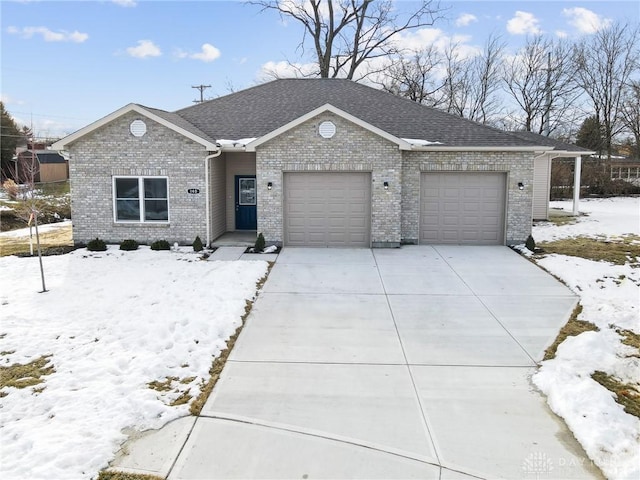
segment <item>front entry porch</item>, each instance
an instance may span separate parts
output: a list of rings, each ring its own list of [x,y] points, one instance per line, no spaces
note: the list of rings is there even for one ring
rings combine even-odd
[[[245,247],[254,246],[257,235],[257,230],[237,230],[235,231],[230,231],[223,234],[214,240],[211,244],[212,247]]]

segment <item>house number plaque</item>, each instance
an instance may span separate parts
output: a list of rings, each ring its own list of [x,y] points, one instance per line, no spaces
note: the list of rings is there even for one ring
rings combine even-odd
[[[198,194],[200,193],[200,189],[196,188],[189,188],[188,190],[187,188],[187,193],[192,194]]]

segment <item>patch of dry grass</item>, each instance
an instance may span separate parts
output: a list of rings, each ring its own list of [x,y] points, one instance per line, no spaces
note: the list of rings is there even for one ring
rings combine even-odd
[[[57,247],[62,247],[73,246],[72,233],[72,229],[71,225],[67,225],[54,230],[40,233],[40,241],[41,249],[45,249]],[[23,253],[28,253],[30,250],[28,233],[26,236],[14,237],[4,236],[0,238],[0,256],[5,256]],[[35,233],[34,228],[34,255],[37,251]]]
[[[605,261],[619,265],[624,265],[626,262],[637,266],[640,255],[640,236],[634,235],[627,235],[615,240],[609,239],[598,239],[583,237],[570,238],[548,242],[540,242],[537,246],[543,249],[545,254],[553,253],[558,254],[579,257],[596,261]]]
[[[640,392],[636,385],[626,384],[613,376],[612,376],[600,371],[597,371],[592,374],[592,378],[601,385],[615,394],[615,398],[616,402],[623,406],[626,413],[640,418]]]
[[[638,354],[633,356],[640,356],[640,336],[636,333],[629,330],[617,329],[616,331],[622,338],[621,342],[624,344],[634,348],[638,350]]]
[[[159,392],[167,392],[173,390],[180,395],[168,404],[171,406],[175,406],[188,403],[192,398],[188,390],[181,393],[179,385],[174,387],[175,382],[182,385],[186,385],[192,382],[197,377],[188,377],[181,379],[177,377],[166,377],[164,381],[155,380],[147,384],[148,387]]]
[[[166,377],[165,381],[155,380],[147,384],[149,388],[160,392],[164,392],[172,390],[173,386],[172,385],[174,381],[178,381],[178,377]]]
[[[21,389],[40,384],[45,381],[42,377],[51,374],[55,372],[54,366],[50,364],[51,355],[44,355],[26,364],[14,364],[10,366],[0,366],[0,389],[6,387],[12,387]]]
[[[549,214],[549,219],[547,220],[557,226],[572,224],[576,223],[576,217],[571,215],[555,215],[552,210]]]
[[[555,358],[556,353],[560,344],[570,336],[576,336],[587,331],[597,331],[599,330],[597,326],[589,322],[581,320],[577,318],[582,311],[582,305],[578,304],[572,313],[569,320],[561,329],[553,343],[545,351],[543,360],[549,360]]]
[[[104,470],[100,472],[99,471],[98,480],[164,480],[164,477],[154,475],[133,473],[117,471],[109,470]]]

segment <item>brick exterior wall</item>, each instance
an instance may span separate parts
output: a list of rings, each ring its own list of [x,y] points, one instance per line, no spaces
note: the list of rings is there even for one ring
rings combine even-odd
[[[110,243],[118,243],[125,239],[132,239],[147,244],[159,239],[165,239],[172,243],[191,244],[198,234],[204,242],[206,238],[206,192],[204,160],[207,154],[204,147],[152,120],[132,112],[77,140],[68,147],[70,155],[70,177],[72,196],[72,213],[74,241],[77,245],[98,237]],[[115,175],[136,176],[167,176],[169,191],[169,224],[139,223],[114,223],[113,179]],[[130,122],[137,119],[143,120],[147,126],[147,133],[141,137],[134,137],[129,131]],[[200,194],[187,194],[189,188],[200,188]]]
[[[403,181],[402,202],[402,241],[408,243],[418,243],[419,237],[420,189],[421,172],[503,172],[507,173],[506,212],[506,245],[523,243],[531,232],[532,221],[533,161],[534,153],[516,152],[403,152],[402,177]],[[525,186],[524,190],[519,190],[517,182],[522,182]]]
[[[254,157],[258,191],[258,231],[263,233],[268,243],[283,245],[283,172],[371,172],[371,243],[373,247],[394,247],[403,243],[419,243],[420,172],[503,172],[507,173],[506,244],[522,243],[531,232],[532,214],[533,154],[521,152],[401,152],[397,145],[337,115],[326,112],[288,131],[258,147],[256,153],[224,154],[210,161],[209,180],[205,178],[204,158],[207,154],[204,147],[159,124],[132,112],[85,136],[69,146],[74,243],[85,243],[97,236],[113,244],[129,238],[148,244],[159,239],[186,244],[192,243],[196,235],[206,239],[206,179],[211,193],[210,218],[212,240],[226,230],[234,230],[233,174],[253,174]],[[170,224],[114,223],[113,179],[115,175],[132,176],[168,176]],[[129,133],[129,124],[136,119],[143,119],[147,125],[147,133],[138,139]],[[327,119],[336,125],[336,135],[329,139],[319,136],[318,126]],[[200,194],[187,194],[189,188],[200,188]],[[525,183],[525,190],[518,190],[517,182]],[[390,183],[388,191],[382,186],[385,181]],[[267,182],[273,182],[272,190],[267,189]]]
[[[365,129],[331,113],[326,112],[290,130],[258,147],[256,153],[256,169],[258,181],[258,231],[263,233],[267,242],[282,245],[283,239],[283,172],[335,171],[354,172],[371,172],[372,183],[371,192],[371,242],[373,247],[399,246],[401,237],[401,181],[402,155],[398,146]],[[318,127],[323,121],[332,121],[336,127],[336,134],[330,139],[320,137]],[[389,189],[385,191],[382,184],[389,181]],[[273,182],[272,191],[267,189],[267,182]]]

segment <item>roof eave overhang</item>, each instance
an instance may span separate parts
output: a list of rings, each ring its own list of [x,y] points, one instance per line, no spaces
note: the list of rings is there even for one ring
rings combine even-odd
[[[558,150],[545,150],[547,151],[538,152],[540,157],[546,157],[551,160],[557,158],[575,158],[583,156],[595,154],[597,152],[591,151],[580,151]]]
[[[256,148],[288,131],[323,113],[330,112],[375,134],[397,145],[402,150],[412,150],[412,145],[405,141],[346,112],[332,105],[327,103],[266,134],[247,144],[245,148],[246,152],[255,152]]]
[[[440,151],[463,152],[523,152],[542,153],[548,150],[548,147],[532,146],[449,146],[429,145],[423,146],[415,145],[409,150],[414,151],[426,151],[433,152]]]
[[[201,137],[190,132],[159,116],[139,105],[131,103],[94,122],[66,137],[52,144],[51,148],[58,151],[63,150],[70,144],[128,113],[135,112],[168,128],[188,138],[201,145],[208,151],[218,151],[219,147],[215,143]]]

